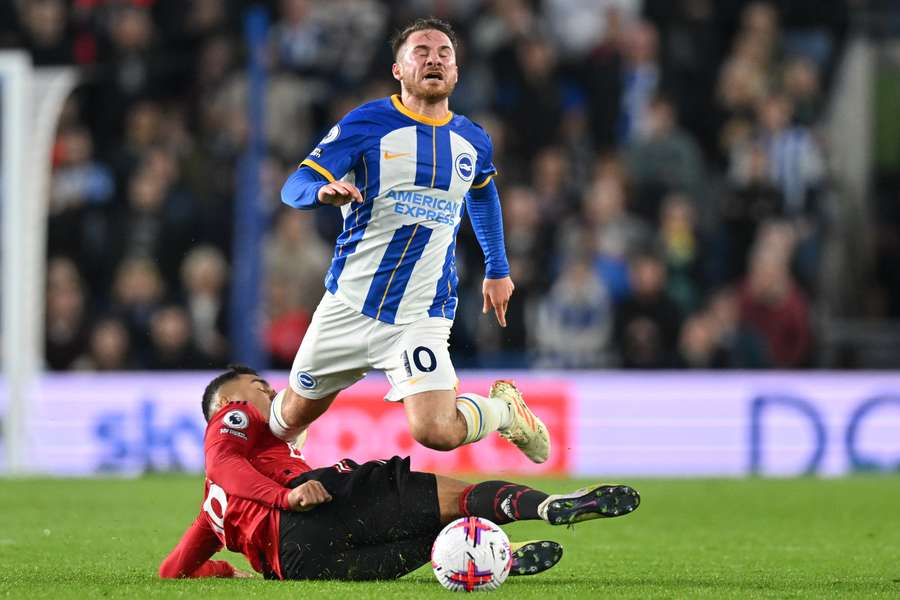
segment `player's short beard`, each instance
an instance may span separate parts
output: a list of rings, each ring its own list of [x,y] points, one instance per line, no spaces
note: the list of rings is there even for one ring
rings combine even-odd
[[[409,93],[430,103],[437,103],[449,97],[454,90],[457,82],[450,82],[446,79],[442,81],[445,85],[436,89],[428,87],[419,81],[411,81],[404,79],[403,82],[404,86]],[[445,74],[446,78],[450,74]]]

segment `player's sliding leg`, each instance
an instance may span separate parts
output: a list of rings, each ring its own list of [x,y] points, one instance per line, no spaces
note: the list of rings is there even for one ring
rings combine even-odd
[[[422,537],[399,540],[378,545],[361,546],[338,552],[311,553],[303,560],[287,566],[287,578],[301,580],[327,579],[360,581],[397,579],[428,563],[434,539],[433,534]],[[554,567],[562,559],[563,549],[558,543],[547,540],[537,540],[510,544],[512,561],[510,576],[522,576],[535,575]]]
[[[281,567],[286,571],[285,578],[299,580],[344,580],[357,581],[397,579],[415,570],[429,562],[431,549],[435,535],[430,535],[398,540],[375,545],[364,545],[334,552],[324,551],[302,553],[302,560],[289,561],[287,567]]]
[[[476,516],[486,518],[498,524],[522,520],[543,520],[553,525],[562,525],[600,518],[622,516],[632,512],[640,505],[640,497],[637,491],[627,485],[597,485],[568,494],[550,495],[521,484],[503,481],[488,481],[475,484],[469,484],[437,475],[438,495],[441,518],[444,523],[463,516]]]
[[[569,494],[558,494],[549,496],[538,509],[542,519],[546,520],[552,525],[568,525],[583,521],[595,519],[622,516],[630,513],[637,509],[640,504],[640,495],[635,489],[627,485],[607,484],[600,484],[584,488]]]

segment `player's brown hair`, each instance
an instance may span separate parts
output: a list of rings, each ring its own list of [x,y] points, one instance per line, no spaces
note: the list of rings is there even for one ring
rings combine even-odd
[[[450,40],[455,51],[457,48],[457,37],[451,25],[446,21],[433,17],[416,19],[414,22],[404,28],[397,31],[391,38],[390,43],[394,57],[396,57],[400,49],[411,34],[419,31],[434,30],[444,33]]]
[[[258,375],[258,372],[254,369],[245,365],[239,364],[229,364],[226,371],[213,379],[206,387],[203,394],[201,406],[205,420],[209,422],[210,416],[209,411],[213,398],[224,384],[245,374]]]

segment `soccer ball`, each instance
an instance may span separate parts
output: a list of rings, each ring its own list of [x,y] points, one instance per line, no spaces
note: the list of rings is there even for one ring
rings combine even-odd
[[[510,571],[512,560],[509,539],[500,527],[489,520],[477,517],[464,517],[449,523],[438,535],[432,547],[431,561],[434,574],[443,587],[452,591],[488,591],[496,589],[505,581]]]

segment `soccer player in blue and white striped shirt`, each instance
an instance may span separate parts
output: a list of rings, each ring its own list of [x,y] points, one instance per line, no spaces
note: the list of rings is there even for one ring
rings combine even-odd
[[[401,87],[401,94],[370,102],[353,110],[332,128],[283,185],[282,201],[301,210],[326,205],[341,206],[344,222],[325,281],[326,292],[296,355],[288,388],[275,398],[269,423],[274,433],[283,439],[294,438],[327,409],[338,393],[374,369],[385,371],[392,388],[386,399],[403,402],[413,438],[427,447],[446,451],[479,440],[495,430],[515,444],[535,463],[545,462],[551,445],[546,427],[527,407],[517,389],[507,381],[496,381],[487,397],[472,393],[456,394],[457,379],[448,351],[448,340],[457,306],[455,254],[456,235],[466,207],[485,257],[484,313],[492,307],[501,326],[505,326],[505,313],[513,288],[504,246],[500,202],[495,183],[491,139],[478,124],[449,111],[449,98],[458,80],[454,33],[448,24],[437,19],[419,20],[400,32],[392,42],[396,61],[391,70]]]

